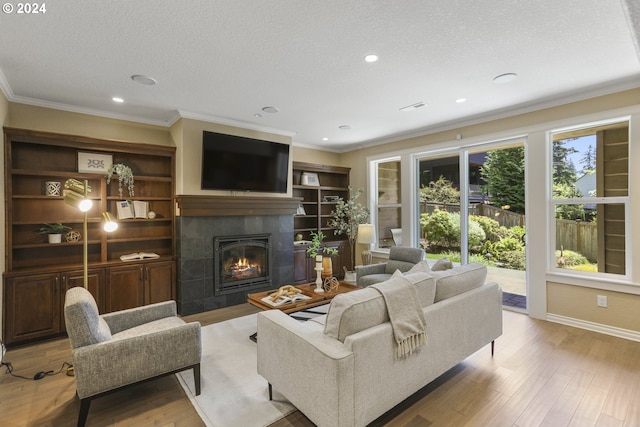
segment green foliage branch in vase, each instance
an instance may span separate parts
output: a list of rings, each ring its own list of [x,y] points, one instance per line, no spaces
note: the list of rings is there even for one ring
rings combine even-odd
[[[313,232],[310,233],[312,237],[312,242],[306,251],[309,256],[315,259],[317,255],[330,256],[338,254],[338,249],[328,247],[322,244],[322,242],[326,236],[321,230],[317,233]]]
[[[354,191],[350,185],[349,188],[350,197],[346,201],[341,198],[339,198],[335,208],[331,213],[332,218],[328,223],[329,226],[334,228],[334,235],[346,234],[351,248],[351,270],[355,270],[355,242],[357,241],[358,229],[358,225],[368,223],[370,215],[369,209],[357,202],[358,197],[365,191],[361,188]]]
[[[134,196],[134,176],[132,171],[130,167],[121,163],[112,164],[106,172],[107,184],[109,184],[114,173],[118,175],[118,185],[119,195],[121,199],[123,196],[123,184],[127,186],[130,198]]]

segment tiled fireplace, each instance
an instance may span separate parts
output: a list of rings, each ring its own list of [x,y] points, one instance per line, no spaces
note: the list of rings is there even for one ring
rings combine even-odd
[[[247,302],[247,294],[274,288],[293,281],[293,217],[298,203],[297,199],[281,198],[256,198],[240,197],[236,198],[214,197],[182,196],[178,199],[179,215],[176,222],[177,226],[178,281],[177,292],[178,313],[188,315]]]

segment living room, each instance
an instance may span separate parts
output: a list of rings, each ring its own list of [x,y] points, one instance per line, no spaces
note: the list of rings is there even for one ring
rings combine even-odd
[[[576,358],[597,352],[597,359],[616,356],[603,348],[607,345],[619,346],[625,354],[637,356],[640,327],[635,316],[640,306],[640,295],[635,258],[629,255],[626,275],[586,277],[552,269],[546,255],[551,245],[547,179],[549,142],[548,132],[623,119],[629,122],[629,141],[637,141],[640,118],[640,90],[637,75],[625,82],[611,82],[608,90],[594,91],[587,96],[574,94],[562,103],[539,103],[538,107],[501,113],[488,119],[463,120],[426,133],[394,138],[390,142],[357,145],[347,149],[326,149],[297,143],[295,135],[272,132],[263,127],[251,126],[243,127],[239,121],[209,121],[207,117],[183,112],[169,125],[151,124],[106,114],[102,116],[58,108],[54,105],[28,103],[4,83],[0,103],[0,119],[4,128],[68,135],[138,144],[152,144],[176,148],[175,181],[176,196],[229,196],[228,192],[214,192],[200,189],[200,168],[202,131],[210,131],[262,139],[291,145],[291,161],[350,167],[350,184],[355,188],[371,189],[371,161],[394,157],[410,159],[413,153],[454,150],[526,136],[527,182],[527,228],[541,232],[528,233],[527,285],[528,315],[505,313],[505,323],[517,324],[520,329],[508,331],[497,343],[498,354],[505,358],[512,341],[523,340],[533,347],[539,339],[543,346],[532,351],[538,355],[555,340],[561,341],[569,337],[582,345],[573,354]],[[101,422],[96,425],[131,425],[161,420],[162,424],[187,425],[180,421],[184,408],[174,401],[181,400],[189,406],[188,400],[175,381],[164,379],[155,384],[143,386],[139,394],[149,393],[151,400],[165,400],[177,405],[171,409],[158,409],[157,401],[136,400],[138,405],[156,406],[142,420],[126,402],[130,395],[107,399],[109,404],[128,408],[128,417],[119,417],[108,404],[96,404],[94,408]],[[78,408],[68,401],[61,408],[52,402],[52,396],[61,392],[70,398],[73,393],[73,380],[63,382],[56,377],[56,382],[29,382],[30,392],[17,401],[4,394],[0,402],[27,407],[37,415],[29,416],[27,425],[53,423],[57,420],[74,421]],[[70,360],[68,342],[58,340],[45,347],[35,344],[10,349],[8,353],[17,373],[28,375],[39,370],[57,369],[59,361]],[[602,419],[612,417],[634,426],[632,415],[638,408],[625,400],[625,413],[621,416],[610,409],[615,395],[637,396],[640,391],[631,381],[623,381],[623,370],[613,374],[627,387],[610,392],[610,400],[592,395],[593,401],[602,402]],[[491,380],[481,369],[489,361],[474,356],[468,365],[450,373],[448,387],[453,387],[457,380],[467,384]],[[212,323],[248,313],[237,307],[230,307],[222,313],[208,312],[196,318],[204,323]],[[437,409],[437,400],[396,415],[395,425],[411,425],[407,416]],[[628,218],[635,217],[640,201],[640,190],[630,184],[628,198]],[[630,224],[626,236],[629,254],[638,250],[640,231]],[[554,361],[556,369],[566,369],[573,361],[567,356]],[[304,419],[287,418],[278,425],[306,425]],[[629,143],[629,165],[635,164],[639,154]],[[608,307],[598,307],[596,301],[599,294],[608,297]],[[197,423],[199,419],[192,407],[186,419]],[[361,203],[371,204],[370,193],[365,191]],[[380,250],[374,253],[377,260],[383,260],[387,252]],[[271,197],[290,198],[292,194],[290,182],[287,193]],[[438,388],[425,393],[435,400]],[[634,182],[634,169],[629,167],[629,182]],[[626,366],[637,370],[637,363],[626,361]],[[6,260],[6,240],[1,249]],[[14,390],[20,382],[12,382],[9,388]],[[177,399],[168,391],[178,389]],[[3,386],[13,379],[2,379]],[[23,411],[10,420],[17,421]],[[546,407],[550,412],[553,405],[548,402]],[[527,363],[537,363],[537,359],[529,359]],[[531,332],[527,338],[518,337]],[[470,377],[457,376],[463,372]]]

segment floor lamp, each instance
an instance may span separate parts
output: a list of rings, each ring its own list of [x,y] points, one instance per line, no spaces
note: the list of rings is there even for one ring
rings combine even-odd
[[[376,242],[375,230],[373,224],[359,224],[358,227],[357,243],[367,245],[365,250],[362,251],[362,264],[367,265],[371,264],[372,260],[372,255],[370,249],[370,245]]]
[[[71,178],[66,181],[64,187],[64,199],[65,203],[78,209],[83,213],[83,233],[82,237],[83,241],[83,286],[88,290],[88,212],[92,206],[92,200],[87,197],[91,190],[87,180],[81,181]],[[118,225],[107,211],[101,214],[101,220],[103,224],[103,229],[108,232],[116,231]]]

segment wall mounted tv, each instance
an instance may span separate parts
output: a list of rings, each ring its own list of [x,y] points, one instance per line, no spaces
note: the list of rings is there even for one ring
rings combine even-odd
[[[289,173],[289,145],[261,140],[206,131],[203,131],[202,152],[202,173],[201,188],[211,190],[245,191],[258,192],[286,193]]]

